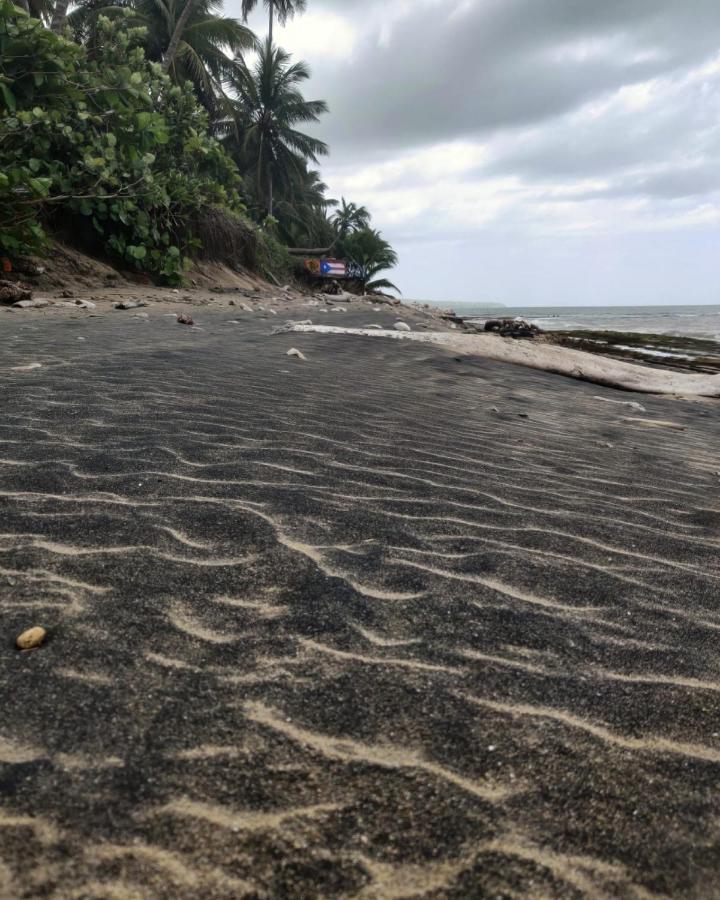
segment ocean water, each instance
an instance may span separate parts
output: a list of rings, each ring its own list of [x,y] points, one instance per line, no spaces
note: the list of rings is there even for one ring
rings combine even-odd
[[[553,307],[511,307],[500,309],[488,309],[481,306],[457,305],[454,309],[459,316],[482,319],[519,316],[535,324],[545,331],[599,330],[632,333],[668,335],[710,339],[720,342],[720,305],[673,306]]]

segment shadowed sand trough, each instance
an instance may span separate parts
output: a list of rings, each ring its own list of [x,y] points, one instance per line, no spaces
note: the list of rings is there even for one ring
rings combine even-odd
[[[597,399],[638,399],[536,370],[451,354],[432,345],[298,334],[269,337],[271,321],[209,311],[194,330],[166,318],[6,319],[0,354],[0,610],[2,614],[0,758],[0,896],[69,898],[408,897],[720,897],[720,651],[720,520],[717,404],[642,397],[643,413]],[[22,655],[13,648],[15,635],[34,623],[46,625],[51,637],[43,649]],[[291,345],[303,350],[307,363],[285,356]]]

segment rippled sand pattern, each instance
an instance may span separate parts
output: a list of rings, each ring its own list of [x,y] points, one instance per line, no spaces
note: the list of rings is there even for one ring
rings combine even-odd
[[[438,349],[363,339],[268,335],[270,323],[253,319],[234,326],[208,314],[200,330],[178,328],[169,318],[133,323],[127,318],[42,321],[5,317],[0,362],[0,666],[0,898],[115,898],[361,897],[366,898],[720,898],[720,431],[717,404],[643,398],[648,413],[629,421],[622,407],[596,401],[599,388],[528,370],[452,356]],[[43,649],[22,655],[13,648],[15,635],[32,624],[45,624],[51,635]],[[309,361],[288,360],[288,347],[299,346]],[[641,420],[675,424],[648,429]]]

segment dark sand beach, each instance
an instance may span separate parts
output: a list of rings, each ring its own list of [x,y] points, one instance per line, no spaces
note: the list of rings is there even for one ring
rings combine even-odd
[[[0,897],[117,900],[141,898],[693,898],[720,898],[720,478],[718,401],[634,395],[507,363],[459,355],[430,344],[334,335],[269,333],[279,319],[229,308],[192,310],[198,328],[176,325],[171,305],[134,320],[131,313],[3,314],[0,344],[0,709]],[[364,308],[338,316],[346,327],[393,323],[396,313]],[[50,631],[44,647],[21,654],[15,636],[35,624]],[[616,402],[642,402],[644,413]],[[307,361],[285,355],[294,346]]]

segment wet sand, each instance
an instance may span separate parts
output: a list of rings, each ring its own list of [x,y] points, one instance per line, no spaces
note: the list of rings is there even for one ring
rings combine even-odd
[[[155,309],[148,320],[132,320],[130,312],[46,317],[5,314],[0,345],[0,709],[0,897],[59,898],[416,897],[581,898],[720,897],[720,480],[718,404],[628,394],[535,370],[452,353],[432,344],[298,333],[269,336],[276,320],[228,309],[192,312],[200,328],[185,328]],[[30,653],[15,651],[14,637],[35,623],[50,629],[48,644]],[[347,327],[390,323],[395,314],[351,311],[341,317]],[[644,412],[599,399],[642,403]],[[307,362],[285,356],[292,346],[304,352]]]

